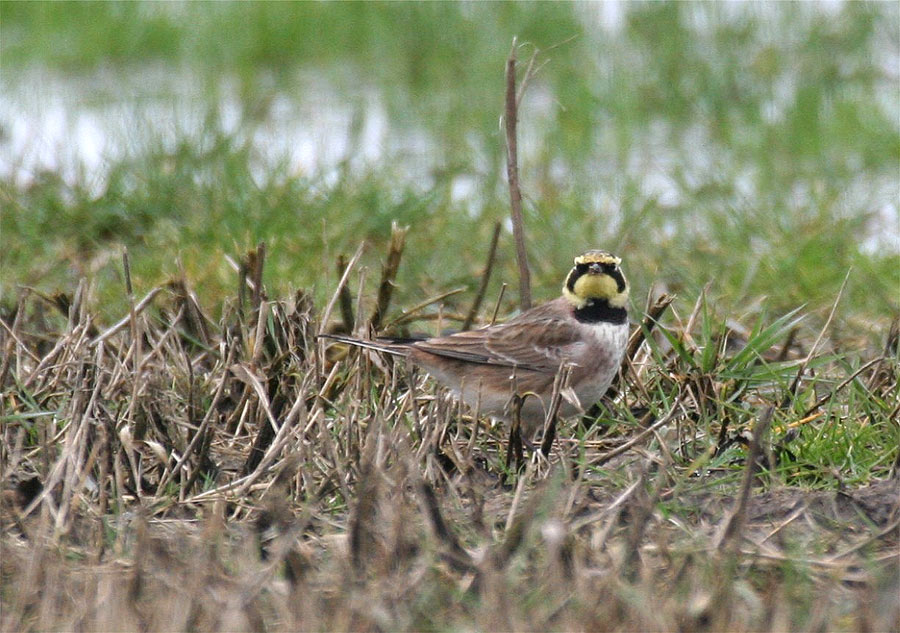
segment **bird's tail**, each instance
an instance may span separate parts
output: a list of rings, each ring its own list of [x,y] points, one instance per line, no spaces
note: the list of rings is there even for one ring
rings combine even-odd
[[[329,334],[321,334],[318,338],[324,338],[355,346],[378,351],[398,356],[407,356],[409,345],[415,341],[415,339],[387,339],[365,340],[343,335]]]

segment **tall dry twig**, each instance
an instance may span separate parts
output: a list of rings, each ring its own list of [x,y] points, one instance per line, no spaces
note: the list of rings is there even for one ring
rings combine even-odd
[[[464,331],[469,330],[476,317],[485,296],[491,275],[496,256],[496,252],[502,223],[498,222],[495,225],[488,253],[487,262],[481,278],[480,286],[475,299],[469,311],[461,328]]]
[[[261,241],[255,250],[248,253],[248,261],[253,284],[252,293],[252,307],[254,312],[258,312],[264,297],[262,285],[262,279],[266,253],[266,243]]]
[[[655,299],[653,303],[648,306],[645,316],[640,327],[631,334],[626,351],[626,357],[631,360],[634,360],[638,350],[645,339],[646,335],[650,333],[658,322],[662,315],[668,307],[674,300],[675,296],[664,293]]]
[[[354,324],[355,320],[353,308],[353,300],[349,289],[345,283],[339,290],[339,304],[341,316],[345,331],[348,333],[353,333]],[[338,278],[342,277],[347,267],[346,257],[342,254],[339,255],[336,264]]]
[[[377,331],[380,327],[384,317],[388,309],[393,291],[394,283],[400,263],[401,258],[405,245],[405,238],[409,227],[400,227],[396,222],[392,222],[390,246],[387,259],[382,268],[382,274],[378,292],[376,307],[370,319],[371,330]]]
[[[507,174],[510,193],[511,215],[520,280],[520,305],[522,310],[526,310],[532,306],[530,275],[524,233],[524,225],[522,215],[522,199],[519,182],[517,155],[517,117],[518,101],[516,89],[516,56],[517,40],[513,38],[512,46],[506,65],[505,127],[507,146]]]
[[[499,311],[507,286],[505,282],[501,284],[501,286],[492,314],[489,325],[493,325],[496,321]]]
[[[339,280],[338,285],[321,316],[320,321],[318,334],[324,333],[326,329],[332,311],[339,298],[340,292],[346,283],[350,272],[353,268],[361,256],[364,247],[364,243],[360,243],[344,270]],[[360,287],[360,294],[363,292]]]
[[[143,381],[142,376],[142,344],[143,338],[141,334],[135,306],[133,287],[131,278],[130,263],[127,248],[124,248],[122,254],[126,290],[129,307],[129,319],[132,343],[132,348],[131,352],[134,371],[133,376],[131,398],[128,404],[124,420],[127,424],[133,421],[133,415]],[[135,486],[139,493],[140,486],[138,481]]]
[[[737,500],[728,518],[723,524],[723,528],[716,538],[715,550],[723,551],[736,545],[747,519],[747,511],[752,485],[757,469],[759,459],[763,452],[763,439],[771,424],[775,410],[775,406],[769,406],[764,412],[756,424],[749,447],[747,459]]]

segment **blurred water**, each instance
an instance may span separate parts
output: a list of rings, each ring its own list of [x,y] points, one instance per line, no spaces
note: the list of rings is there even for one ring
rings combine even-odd
[[[252,176],[261,186],[274,172],[308,176],[326,184],[336,177],[338,166],[349,164],[357,172],[388,160],[407,182],[425,192],[433,183],[432,169],[440,163],[441,144],[416,119],[399,120],[391,117],[379,91],[361,79],[349,91],[346,82],[340,85],[321,74],[299,72],[290,94],[273,88],[262,112],[251,112],[236,78],[223,77],[210,94],[208,85],[190,67],[147,66],[136,71],[102,68],[88,74],[72,75],[37,68],[0,78],[0,179],[24,189],[50,171],[70,185],[81,185],[98,195],[103,191],[109,166],[149,148],[172,151],[185,140],[203,143],[203,128],[212,121],[222,134],[245,140],[253,148]],[[609,183],[618,179],[639,183],[639,194],[665,209],[683,205],[685,189],[715,180],[730,156],[709,139],[705,126],[696,123],[674,135],[665,122],[660,121],[644,129],[632,141],[624,160],[605,159],[600,147],[590,169]],[[864,249],[900,252],[900,185],[896,178],[870,177],[863,170],[843,194],[848,215],[865,208],[869,215]],[[541,122],[561,106],[559,98],[538,81],[530,87],[521,118],[529,123],[520,128],[520,163],[525,166],[541,159]],[[477,164],[451,182],[452,198],[467,203],[471,214],[479,214],[483,203],[476,175],[503,170],[479,144],[483,138],[469,138]],[[778,121],[794,98],[792,80],[783,76],[762,108],[765,121]],[[621,4],[598,3],[583,6],[584,19],[610,31],[622,27]],[[753,166],[732,175],[736,197],[751,200],[758,196]],[[598,189],[594,202],[598,210],[615,210],[624,192]],[[566,164],[549,164],[547,172],[558,182],[567,182]],[[898,112],[896,95],[884,94],[885,111]],[[810,201],[809,191],[792,191],[798,207]],[[890,77],[897,74],[897,60],[883,62]],[[673,135],[682,140],[673,146]]]
[[[214,116],[217,131],[226,136],[248,134],[256,156],[254,177],[264,180],[267,170],[284,160],[295,173],[322,174],[348,157],[352,129],[358,138],[352,159],[359,162],[376,162],[389,142],[387,118],[378,93],[372,90],[356,96],[365,102],[364,109],[349,102],[326,81],[305,77],[302,100],[280,93],[272,97],[263,119],[246,126],[248,116],[235,79],[224,78],[212,98],[197,87],[204,83],[189,68],[173,74],[169,67],[148,68],[127,72],[106,69],[82,77],[36,69],[14,79],[4,78],[0,95],[0,148],[0,177],[25,188],[44,172],[55,172],[69,185],[86,184],[100,192],[108,166],[146,148],[172,151],[179,142],[194,139],[199,143],[211,112]],[[361,125],[355,119],[362,111],[364,120]]]

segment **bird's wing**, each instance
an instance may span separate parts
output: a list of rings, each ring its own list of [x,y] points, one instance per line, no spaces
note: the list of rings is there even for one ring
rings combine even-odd
[[[540,319],[515,320],[505,324],[426,340],[412,345],[418,349],[438,356],[476,363],[512,367],[546,373],[556,373],[563,359],[575,356],[579,347],[584,345],[578,325],[557,317],[545,317]]]

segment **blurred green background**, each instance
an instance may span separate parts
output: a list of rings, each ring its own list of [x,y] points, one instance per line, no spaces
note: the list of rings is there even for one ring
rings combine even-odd
[[[748,321],[805,304],[821,323],[852,267],[835,333],[853,340],[877,342],[900,304],[900,234],[898,174],[900,163],[900,4],[888,3],[80,3],[1,3],[0,145],[2,303],[5,311],[15,304],[18,285],[71,292],[82,275],[94,281],[93,306],[105,319],[121,316],[125,303],[119,253],[128,246],[138,295],[182,271],[213,313],[238,285],[231,264],[261,240],[268,245],[265,283],[272,298],[309,287],[322,306],[336,284],[335,259],[366,240],[367,296],[372,298],[392,219],[410,226],[394,311],[461,284],[471,291],[453,297],[448,308],[466,311],[476,288],[495,221],[504,221],[498,268],[485,305],[492,306],[502,280],[516,282],[505,175],[502,117],[504,63],[515,35],[522,68],[536,51],[537,76],[529,83],[520,110],[520,160],[528,242],[537,299],[554,297],[574,254],[586,248],[604,247],[624,257],[639,308],[653,282],[678,293],[684,311],[707,284],[722,314]]]

